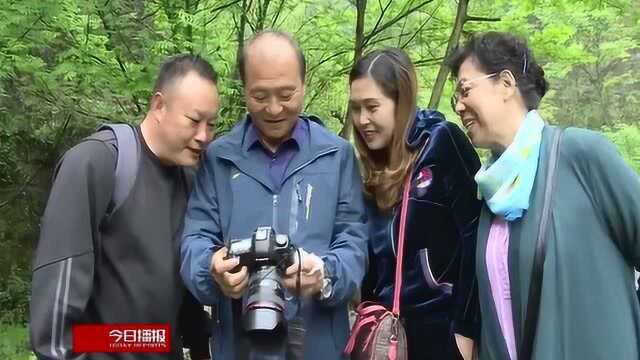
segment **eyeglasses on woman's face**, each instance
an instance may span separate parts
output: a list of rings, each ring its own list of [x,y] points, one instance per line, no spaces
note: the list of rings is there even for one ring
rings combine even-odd
[[[459,100],[468,96],[470,91],[472,90],[471,84],[480,80],[481,80],[493,77],[499,74],[499,72],[494,72],[496,73],[487,74],[480,76],[467,80],[459,81],[457,84],[453,94],[451,98],[451,106],[454,112],[457,113],[456,106]]]

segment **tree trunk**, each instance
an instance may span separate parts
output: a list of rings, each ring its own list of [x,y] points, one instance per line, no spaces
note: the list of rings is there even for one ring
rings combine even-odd
[[[467,18],[467,12],[469,0],[459,0],[454,26],[449,39],[444,59],[441,64],[438,73],[431,95],[428,107],[431,109],[437,109],[440,101],[445,83],[449,74],[449,69],[446,63],[447,58],[455,48],[459,42],[464,24]]]
[[[237,46],[235,62],[235,70],[233,74],[233,78],[239,81],[241,81],[239,65],[238,61],[244,50],[247,21],[247,15],[249,11],[247,0],[242,0],[240,12],[240,20],[237,33]],[[233,98],[230,99],[229,103],[232,108],[232,118],[234,123],[244,115],[246,110],[243,99],[243,94],[240,83],[236,82],[234,86],[238,86],[238,92],[234,92]]]
[[[356,9],[357,13],[356,24],[355,39],[354,56],[352,65],[356,64],[362,56],[364,41],[364,24],[367,0],[356,0]],[[347,110],[343,122],[343,126],[340,132],[340,136],[348,140],[351,136],[352,131],[352,127],[350,119],[350,110],[348,105]]]
[[[239,59],[244,46],[245,31],[247,20],[247,11],[248,11],[247,7],[246,0],[242,0],[240,16],[240,23],[238,28],[237,39],[238,45],[236,53],[236,67],[235,77],[239,79],[239,70],[237,67],[238,62],[237,61]]]
[[[185,37],[186,49],[189,53],[193,53],[193,26],[188,23],[184,30]],[[188,14],[193,15],[199,3],[196,1],[193,2],[189,0],[185,0],[185,10]]]
[[[255,31],[258,32],[264,30],[264,26],[266,22],[268,11],[268,9],[270,5],[270,0],[263,0],[263,2],[262,3],[258,2],[259,6],[257,13],[258,13],[258,17],[256,20],[256,24]]]

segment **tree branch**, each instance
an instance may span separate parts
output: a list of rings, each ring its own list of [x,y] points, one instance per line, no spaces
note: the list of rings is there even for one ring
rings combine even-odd
[[[385,41],[401,37],[402,36],[411,35],[410,31],[405,33],[389,35],[384,37],[377,37],[373,40],[368,43],[367,45],[369,48],[373,47],[378,44]]]
[[[32,182],[36,176],[41,171],[44,166],[42,163],[32,174],[25,179],[25,181],[15,194],[8,199],[0,203],[0,209],[8,205],[20,196],[28,186],[30,186]],[[61,130],[60,129],[56,135],[56,138],[54,142],[54,149],[57,149],[59,146],[62,138],[67,128],[71,118],[71,115],[69,114],[66,119]]]
[[[318,14],[316,12],[311,18],[307,19],[299,26],[297,30],[292,33],[294,34],[292,35],[297,36],[300,31],[308,24],[311,24],[313,19],[314,20],[317,16],[318,18]]]
[[[157,9],[153,11],[146,15],[145,15],[139,19],[138,20],[138,21],[143,22],[147,19],[151,17],[154,17],[161,9],[159,6]]]
[[[318,67],[327,62],[337,57],[345,54],[351,51],[350,49],[346,49],[348,50],[343,50],[333,54],[320,60],[320,61],[308,69],[307,73],[311,73],[315,71]]]
[[[400,35],[398,35],[397,39],[398,41],[396,46],[400,48],[404,48],[404,46],[401,46],[402,34],[404,34],[406,25],[408,21],[408,18],[405,18],[403,22],[402,27],[400,31]]]
[[[494,18],[484,17],[470,16],[466,16],[464,21],[467,22],[473,21],[482,22],[497,22],[501,21],[501,18]]]
[[[381,22],[384,17],[386,12],[390,6],[392,2],[392,0],[389,0],[385,7],[381,9],[380,15],[378,17],[376,23],[373,28],[372,31],[372,33],[376,31],[378,28]],[[379,5],[381,5],[380,3],[379,1]]]
[[[460,39],[461,35],[467,16],[468,6],[469,0],[459,0],[453,28],[451,32],[446,50],[443,58],[446,58],[453,50],[457,45]],[[437,109],[442,95],[443,88],[450,70],[445,62],[443,61],[440,66],[433,88],[428,107],[432,109]]]
[[[401,46],[399,46],[403,49],[407,46],[408,46],[411,41],[413,41],[417,35],[417,34],[421,32],[425,25],[430,22],[433,18],[435,13],[436,13],[439,8],[439,6],[437,6],[429,15],[427,18],[419,27],[409,39]]]
[[[271,0],[262,0],[265,2],[261,3],[262,2],[258,1],[259,6],[258,7],[258,16],[256,20],[256,30],[261,32],[264,28],[265,22],[268,12],[268,10]]]
[[[120,100],[116,97],[115,96],[115,100],[116,102],[119,106],[125,115],[127,112],[127,111]]]
[[[428,4],[434,1],[432,0],[425,0],[419,4],[406,10],[402,12],[392,19],[382,25],[378,28],[374,28],[370,33],[365,36],[363,42],[365,48],[371,39],[376,36],[381,32],[392,26],[396,23],[412,13],[418,10]]]
[[[237,4],[241,2],[241,0],[234,0],[226,4],[221,5],[212,9],[210,13],[216,13],[212,18],[207,20],[204,24],[204,27],[208,25],[216,19],[221,13],[221,11],[227,8]],[[199,10],[194,13],[195,14],[199,12],[203,10]]]
[[[28,27],[24,33],[19,37],[17,38],[17,42],[19,42],[23,40],[27,35],[35,26],[36,24],[42,20],[43,14],[40,14],[36,20],[34,21],[32,25]]]
[[[350,67],[357,63],[361,57],[365,46],[364,38],[364,30],[367,0],[356,0],[356,21],[355,36],[354,57],[351,66],[346,67],[345,72],[348,72]],[[347,111],[345,115],[345,120],[342,122],[343,126],[339,134],[342,138],[347,139],[351,138],[352,127],[349,121],[347,121],[349,116],[350,116],[349,107],[347,107]]]
[[[125,65],[120,57],[114,44],[112,44],[112,51],[122,73],[125,79],[129,82],[132,82],[129,76]],[[98,15],[102,22],[107,35],[110,42],[113,42],[111,34],[113,33],[112,29],[108,25],[105,15],[102,11],[98,11]],[[132,94],[132,99],[137,111],[137,114],[142,114],[142,108],[140,104],[139,100],[135,94]],[[126,42],[123,40],[127,49]]]
[[[57,27],[53,26],[48,23],[42,18],[38,19],[48,30],[57,32],[62,35],[66,45],[73,48],[77,50],[84,55],[94,60],[98,63],[102,65],[108,65],[106,62],[97,56],[86,51],[78,42],[73,35],[67,30]]]
[[[305,113],[317,98],[320,94],[325,94],[324,90],[328,84],[330,79],[331,78],[329,78],[322,81],[321,81],[319,85],[316,86],[316,90],[310,100],[306,102],[305,109]]]
[[[285,0],[281,0],[278,6],[276,14],[275,14],[273,19],[272,19],[270,27],[273,28],[274,28],[278,19],[279,18],[284,6]]]
[[[435,57],[437,58],[422,59],[415,61],[414,64],[415,68],[429,65],[443,61],[446,58],[444,57]]]
[[[240,0],[232,0],[229,2],[221,5],[217,5],[209,7],[205,7],[200,9],[193,12],[194,15],[199,13],[202,12],[207,11],[212,12],[210,13],[217,12],[223,10],[240,2],[242,1]]]
[[[234,78],[239,79],[240,77],[240,70],[237,66],[239,60],[241,55],[244,50],[244,46],[246,25],[248,21],[246,13],[247,13],[247,4],[246,0],[242,0],[240,12],[240,23],[236,26],[238,27],[237,36],[237,41],[238,45],[236,50],[236,54],[235,63],[236,64],[234,73]]]

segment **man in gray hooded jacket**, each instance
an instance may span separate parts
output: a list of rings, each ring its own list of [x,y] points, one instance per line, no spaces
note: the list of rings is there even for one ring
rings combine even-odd
[[[38,359],[182,359],[182,350],[179,325],[179,313],[185,293],[178,273],[179,261],[178,241],[189,189],[187,167],[195,166],[213,134],[218,107],[217,76],[210,64],[199,56],[181,55],[169,59],[162,67],[156,83],[148,112],[139,126],[130,128],[138,154],[127,153],[125,145],[118,143],[110,130],[99,131],[67,151],[59,166],[42,221],[40,237],[34,261],[30,318],[31,342]],[[147,323],[168,325],[172,353],[82,353],[73,350],[73,326],[81,324],[128,324]],[[209,358],[205,320],[202,307],[194,301],[196,317],[201,321],[183,323],[182,335],[189,331],[201,340],[190,344],[193,359]],[[133,182],[124,201],[115,206],[117,171],[127,165],[134,166],[135,172],[130,178]]]

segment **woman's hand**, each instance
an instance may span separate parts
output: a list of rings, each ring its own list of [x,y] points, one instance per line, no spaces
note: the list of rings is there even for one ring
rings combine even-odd
[[[461,335],[455,333],[455,340],[460,353],[464,360],[473,360],[474,356],[474,341],[471,339]]]

